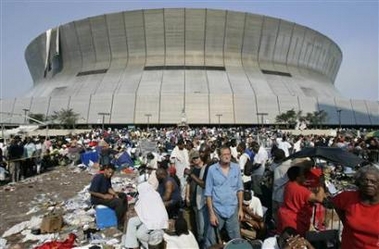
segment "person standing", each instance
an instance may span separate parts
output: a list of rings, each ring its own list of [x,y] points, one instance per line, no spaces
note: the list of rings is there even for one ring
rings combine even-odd
[[[246,189],[251,190],[252,186],[251,185],[251,176],[249,175],[245,175],[245,167],[250,160],[250,156],[249,155],[246,151],[246,145],[244,142],[240,142],[237,147],[238,157],[238,162],[241,170],[243,183],[244,185],[244,189]]]
[[[98,204],[104,205],[114,210],[115,210],[118,222],[118,226],[121,231],[123,229],[124,219],[126,213],[128,208],[128,204],[127,199],[125,193],[118,193],[112,188],[111,179],[114,173],[115,169],[114,165],[108,164],[110,165],[105,165],[103,173],[98,174],[93,178],[89,189],[89,193],[91,194],[91,204],[96,205],[100,205]]]
[[[203,157],[207,149],[205,145],[201,145],[200,149],[202,156],[200,156],[200,153],[196,151],[190,154],[191,161],[193,165],[193,170],[186,169],[184,174],[188,175],[190,190],[190,205],[193,209],[195,217],[197,230],[196,231],[197,239],[201,247],[204,243],[204,238],[205,238],[209,220],[207,208],[205,202],[204,192],[206,176],[209,168],[207,164],[203,160],[207,160],[207,157]]]
[[[265,170],[265,165],[268,159],[268,154],[266,150],[266,149],[261,146],[256,142],[251,142],[252,149],[255,154],[253,162],[254,166],[253,169],[251,176],[252,189],[257,197],[261,199],[262,200],[263,199],[261,185],[262,180]]]
[[[36,146],[34,142],[31,137],[26,137],[25,140],[24,149],[24,153],[25,161],[23,162],[22,169],[22,175],[25,177],[34,175],[35,172],[34,167],[34,161],[33,159],[35,154],[36,148]]]
[[[12,181],[12,182],[16,182],[20,180],[20,168],[21,163],[20,159],[22,158],[24,152],[24,148],[23,147],[20,143],[19,139],[15,137],[15,138],[12,139],[8,148],[7,151],[9,163],[9,171],[11,175]]]
[[[315,193],[310,191],[307,187],[304,186],[305,180],[305,175],[306,167],[301,164],[288,168],[287,174],[289,181],[286,185],[284,191],[283,203],[280,207],[278,211],[278,221],[277,232],[281,233],[285,227],[289,226],[294,228],[301,236],[305,236],[305,233],[309,230],[311,222],[312,212],[312,204],[317,202],[322,203],[324,199],[325,195],[323,186],[320,186]]]
[[[358,188],[357,191],[345,191],[332,198],[332,202],[337,213],[343,224],[341,249],[353,248],[358,249],[375,249],[379,247],[379,169],[372,165],[368,165],[359,169],[355,176],[355,182]]]
[[[219,151],[220,161],[209,168],[206,181],[205,194],[210,220],[210,225],[208,229],[207,236],[205,244],[207,248],[217,243],[216,238],[215,229],[219,231],[225,226],[227,232],[230,239],[240,238],[239,222],[243,217],[243,187],[240,169],[239,165],[231,162],[231,151],[229,146],[222,146]]]
[[[189,156],[188,151],[185,147],[185,144],[183,139],[179,139],[176,146],[173,150],[171,154],[170,159],[174,162],[176,170],[176,174],[178,178],[180,181],[180,191],[182,199],[186,198],[185,197],[185,191],[186,179],[184,174],[184,170],[189,167]]]
[[[284,135],[282,138],[278,140],[278,148],[283,150],[285,153],[285,157],[288,157],[290,154],[290,150],[292,147],[292,145],[288,142],[286,137]]]

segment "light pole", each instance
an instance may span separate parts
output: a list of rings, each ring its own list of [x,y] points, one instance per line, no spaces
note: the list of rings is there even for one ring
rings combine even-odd
[[[268,114],[269,113],[257,112],[257,113],[258,118],[260,115],[261,118],[261,122],[263,128],[264,125],[264,116],[267,116]],[[258,124],[259,122],[259,118],[258,119]]]
[[[99,112],[98,115],[102,115],[102,131],[104,131],[104,128],[105,116],[109,116],[111,114],[109,113],[103,112]]]
[[[147,117],[147,131],[149,131],[149,130],[150,116],[151,118],[152,114],[148,113],[144,115]]]
[[[24,112],[24,124],[26,124],[27,118],[27,112],[30,110],[25,108],[21,110],[25,111]]]
[[[337,109],[338,117],[339,126],[339,130],[341,130],[341,115],[342,109]]]
[[[223,115],[224,114],[216,114],[215,116],[219,117],[218,118],[218,126],[220,129],[220,120]]]
[[[1,123],[1,130],[2,138],[4,141],[5,143],[4,132],[4,123]]]

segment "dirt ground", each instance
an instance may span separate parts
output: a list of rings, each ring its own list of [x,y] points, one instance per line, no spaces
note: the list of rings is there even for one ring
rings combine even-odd
[[[88,184],[89,184],[92,178],[92,175],[85,171],[80,171],[76,168],[65,166],[58,166],[49,171],[33,177],[28,178],[23,181],[13,184],[7,184],[0,187],[0,236],[7,230],[14,225],[27,220],[39,213],[38,212],[28,214],[35,204],[37,199],[42,197],[51,201],[58,203],[60,203],[74,196]],[[16,244],[20,238],[20,236],[15,235],[7,238],[8,244]]]

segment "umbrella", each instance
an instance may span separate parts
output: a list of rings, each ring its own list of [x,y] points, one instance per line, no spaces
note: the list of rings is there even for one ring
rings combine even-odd
[[[301,158],[307,157],[314,158],[320,158],[331,162],[340,164],[344,166],[353,167],[360,165],[366,161],[361,158],[349,152],[337,147],[305,147],[300,151],[291,155],[286,159]]]
[[[366,134],[366,138],[375,137],[379,137],[379,130],[375,130],[377,131],[372,131]]]

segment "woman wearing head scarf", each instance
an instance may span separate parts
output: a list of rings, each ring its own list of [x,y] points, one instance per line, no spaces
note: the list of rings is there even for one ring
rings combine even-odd
[[[341,249],[346,249],[350,248],[359,249],[375,249],[379,248],[379,169],[374,166],[365,166],[356,172],[355,179],[358,190],[356,191],[346,191],[339,194],[332,199],[335,208],[343,224],[342,241]]]
[[[156,245],[162,242],[163,238],[163,229],[168,229],[168,214],[161,198],[158,192],[154,189],[152,185],[147,182],[143,182],[137,187],[139,195],[135,206],[135,210],[138,216],[129,219],[126,233],[124,246],[127,248],[139,248],[139,241],[143,244],[146,249],[149,245]]]

